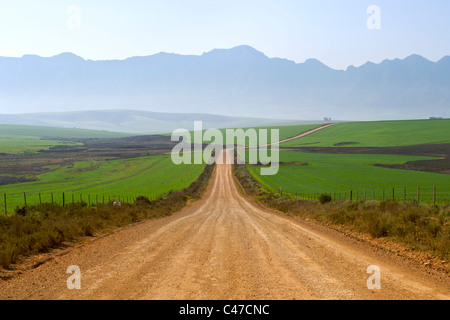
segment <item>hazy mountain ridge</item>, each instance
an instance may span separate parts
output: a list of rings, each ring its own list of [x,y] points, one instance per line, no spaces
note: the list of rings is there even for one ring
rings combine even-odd
[[[279,58],[269,58],[262,53],[248,46],[241,46],[230,49],[216,49],[198,56],[163,53],[142,57],[134,57],[123,60],[93,61],[83,59],[71,53],[64,53],[50,58],[28,55],[21,58],[10,58],[0,57],[0,113],[23,113],[28,112],[112,109],[130,109],[176,113],[203,113],[283,119],[321,119],[326,116],[336,119],[363,120],[421,118],[432,116],[450,117],[450,56],[444,57],[436,63],[417,55],[412,55],[404,59],[385,60],[378,64],[369,62],[359,67],[350,67],[346,70],[335,70],[314,59],[299,63]]]

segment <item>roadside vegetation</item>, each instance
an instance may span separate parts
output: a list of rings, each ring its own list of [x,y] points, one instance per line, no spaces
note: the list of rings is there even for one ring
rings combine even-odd
[[[281,195],[262,186],[247,169],[247,165],[235,165],[234,174],[241,186],[248,195],[253,196],[255,200],[270,208],[305,219],[315,220],[322,223],[345,226],[362,233],[367,234],[374,238],[387,238],[404,244],[415,249],[427,252],[444,260],[448,261],[450,257],[450,205],[429,205],[412,202],[402,203],[390,200],[384,201],[332,201],[330,196],[322,195],[318,200],[304,200]]]

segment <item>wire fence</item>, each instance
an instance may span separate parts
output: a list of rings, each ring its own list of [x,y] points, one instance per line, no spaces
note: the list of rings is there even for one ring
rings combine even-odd
[[[402,187],[382,188],[362,190],[354,189],[355,190],[324,192],[317,193],[311,192],[293,192],[280,188],[279,193],[306,200],[318,200],[321,195],[325,194],[330,196],[335,201],[349,201],[374,200],[379,201],[392,200],[400,202],[412,202],[430,204],[450,204],[450,186],[420,186],[415,188],[409,187]]]
[[[13,212],[18,208],[35,205],[46,204],[44,203],[59,205],[63,207],[72,204],[83,203],[89,206],[107,204],[113,203],[115,201],[119,202],[122,204],[130,204],[136,201],[137,196],[113,195],[77,193],[31,193],[23,192],[21,193],[5,193],[1,194],[0,203],[0,214],[6,214]],[[149,194],[151,195],[139,194],[148,197],[149,201],[153,201],[165,197],[169,193],[163,193],[161,194]]]
[[[376,189],[361,190],[357,189],[344,191],[320,192],[295,192],[279,188],[279,193],[283,195],[288,195],[296,198],[308,200],[318,200],[321,195],[325,194],[330,196],[333,201],[364,201],[374,200],[378,201],[393,200],[401,202],[412,202],[430,204],[450,204],[450,186],[428,186],[422,187],[420,186],[416,188],[406,187],[380,188]],[[31,193],[24,192],[20,193],[2,193],[0,200],[0,214],[7,214],[13,212],[18,208],[26,206],[37,205],[46,203],[64,206],[77,203],[84,203],[89,206],[93,205],[108,204],[115,201],[125,204],[134,203],[138,196],[122,195],[115,195],[72,193]],[[144,195],[151,201],[165,197],[168,193],[156,194]]]

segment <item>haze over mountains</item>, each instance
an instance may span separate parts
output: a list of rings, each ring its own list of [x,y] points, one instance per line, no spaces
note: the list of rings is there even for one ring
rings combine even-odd
[[[172,113],[192,113],[215,114],[229,116],[277,119],[319,120],[329,116],[333,119],[360,120],[406,119],[427,118],[433,116],[450,117],[450,57],[446,56],[436,63],[417,55],[412,55],[404,59],[386,60],[379,64],[369,62],[359,67],[350,67],[346,70],[333,70],[314,58],[301,63],[279,58],[269,58],[262,53],[248,46],[240,46],[230,49],[216,49],[198,56],[161,53],[144,57],[135,57],[124,60],[97,61],[85,60],[71,53],[64,53],[53,57],[45,58],[33,55],[26,55],[20,58],[0,57],[0,114],[77,111],[88,110],[136,110]]]
[[[203,129],[214,128],[240,128],[260,126],[294,125],[298,124],[317,123],[319,121],[294,121],[278,120],[250,117],[232,117],[208,114],[186,113],[165,113],[129,110],[88,110],[90,111],[33,113],[21,114],[0,114],[0,124],[12,124],[42,126],[88,129],[93,130],[103,130],[115,132],[138,134],[161,134],[170,133],[178,129],[194,130],[194,121],[202,121]]]

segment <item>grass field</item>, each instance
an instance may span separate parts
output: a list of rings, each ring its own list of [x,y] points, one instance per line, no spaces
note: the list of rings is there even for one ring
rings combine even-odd
[[[379,198],[383,189],[391,193],[392,188],[398,188],[403,194],[403,188],[408,188],[408,193],[415,193],[419,185],[424,192],[435,186],[446,187],[447,199],[450,194],[450,175],[416,171],[384,168],[375,166],[373,164],[398,164],[408,161],[431,159],[431,157],[387,155],[343,154],[329,154],[307,153],[288,151],[280,151],[280,161],[293,164],[281,164],[277,176],[260,176],[260,167],[248,166],[249,171],[259,182],[269,190],[276,192],[281,188],[288,193],[315,193],[348,192],[352,190],[368,191],[372,197],[374,189]],[[299,163],[308,163],[303,166]]]
[[[338,146],[371,147],[403,146],[436,143],[450,143],[450,119],[443,119],[441,120],[420,120],[398,121],[357,122],[351,123],[341,123],[298,140],[293,140],[282,144],[283,147],[299,147],[303,146],[326,147]]]
[[[33,153],[37,152],[41,150],[47,150],[52,147],[59,146],[64,146],[83,145],[80,143],[70,141],[48,140],[43,140],[32,137],[28,138],[16,137],[0,137],[0,153],[12,154],[25,153]]]
[[[56,138],[116,138],[130,136],[130,134],[111,132],[110,131],[90,130],[74,128],[63,128],[42,126],[20,125],[0,124],[0,137],[7,136],[22,136],[28,138],[49,138],[47,137]]]
[[[117,138],[127,136],[126,134],[115,133],[113,132],[100,131],[77,129],[33,126],[21,125],[12,125],[0,124],[0,153],[14,154],[21,153],[34,153],[43,150],[47,150],[52,147],[57,146],[61,146],[80,145],[81,143],[70,141],[70,139],[93,138]]]
[[[62,203],[62,194],[64,191],[67,203],[71,202],[73,193],[76,202],[80,200],[81,193],[83,201],[88,202],[88,195],[93,204],[96,200],[96,196],[102,202],[105,195],[106,201],[115,196],[120,199],[133,198],[140,195],[155,197],[173,190],[180,190],[190,185],[201,173],[206,165],[183,165],[177,166],[173,164],[169,155],[164,154],[136,158],[105,161],[87,161],[77,162],[72,166],[56,168],[52,171],[39,176],[39,181],[0,186],[0,193],[7,193],[7,208],[9,212],[17,206],[24,206],[24,191],[27,197],[27,204],[38,203],[40,192],[42,202],[51,202],[51,194],[53,193],[55,202]],[[0,202],[0,212],[4,211],[3,198]]]

